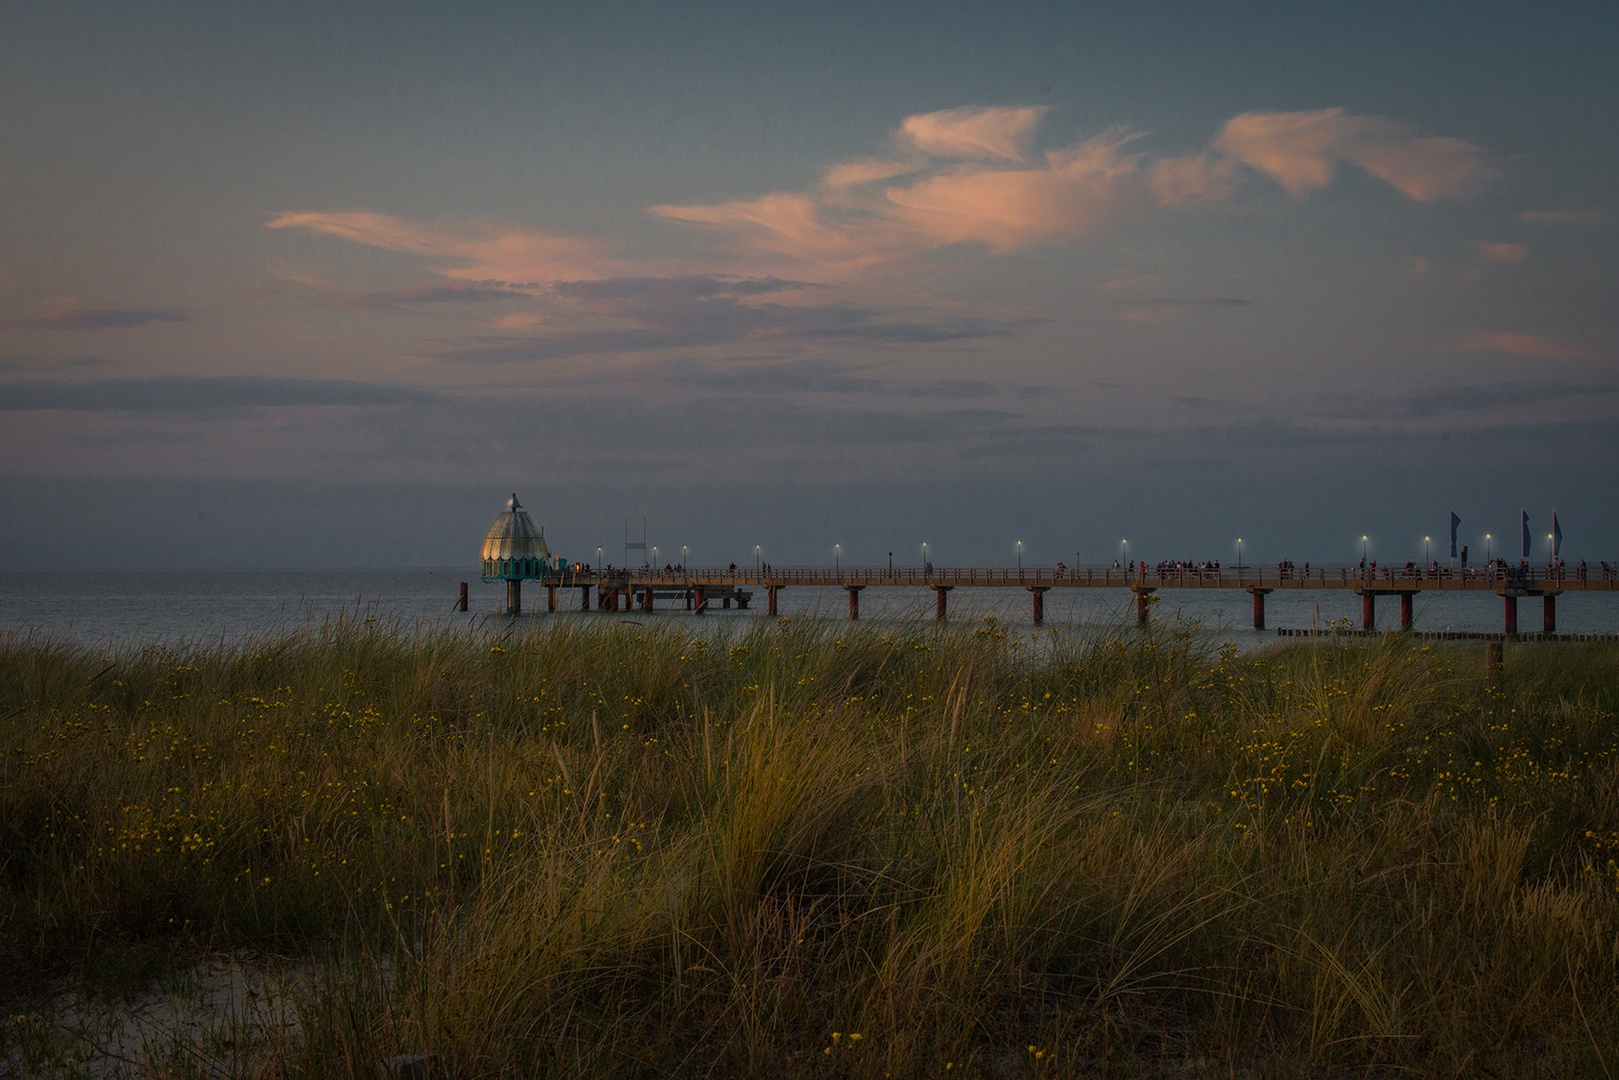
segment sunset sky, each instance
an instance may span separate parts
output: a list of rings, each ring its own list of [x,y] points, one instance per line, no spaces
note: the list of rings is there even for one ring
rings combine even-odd
[[[1460,514],[1462,544],[1515,535],[1520,507],[1542,537],[1556,506],[1571,559],[1619,557],[1619,6],[1593,4],[395,4],[64,4],[17,6],[0,34],[0,502],[0,565],[418,565],[468,562],[504,498],[516,490],[562,555],[589,559],[647,518],[652,543],[699,564],[751,560],[755,543],[779,565],[898,560],[1006,564],[1021,539],[1027,561],[1110,562],[1127,536],[1139,558],[1232,558],[1235,537],[1253,561],[1352,562],[1366,533],[1378,557],[1404,562]]]

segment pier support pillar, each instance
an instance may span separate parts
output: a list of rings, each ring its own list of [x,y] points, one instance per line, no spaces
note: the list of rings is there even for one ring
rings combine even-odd
[[[1256,631],[1265,631],[1265,595],[1273,590],[1251,587],[1247,590],[1253,595],[1253,626]]]
[[[737,608],[740,610],[748,610],[751,599],[751,595],[745,595],[742,591],[738,591],[736,598]]]
[[[689,611],[693,611],[694,603],[693,590],[689,588],[685,591],[685,608]]]
[[[1145,627],[1150,623],[1150,610],[1151,596],[1156,590],[1152,588],[1137,588],[1133,590],[1136,596],[1137,616],[1138,625]]]
[[[557,610],[557,586],[553,585],[546,586],[547,594],[547,608],[548,612],[555,613]]]
[[[696,586],[693,591],[694,595],[694,612],[699,615],[706,613],[707,599],[701,586]]]
[[[1375,604],[1376,594],[1370,591],[1362,593],[1363,606],[1362,619],[1364,632],[1372,632],[1376,630],[1375,611]]]
[[[845,586],[849,597],[849,619],[856,620],[860,617],[859,610],[859,593],[865,586]]]
[[[779,587],[773,586],[767,587],[767,601],[768,615],[774,617],[778,615],[778,601]]]
[[[1042,587],[1028,587],[1032,597],[1032,614],[1034,626],[1043,624],[1043,596],[1047,589]]]
[[[732,602],[731,598],[728,594],[727,596],[722,597],[722,607],[727,610],[731,608]]]
[[[936,618],[941,621],[947,619],[947,594],[953,586],[932,586],[936,594]]]
[[[1401,592],[1400,597],[1400,618],[1402,631],[1407,631],[1411,629],[1413,621],[1414,594],[1410,592]]]
[[[457,610],[464,612],[468,611],[468,582],[460,582],[460,592]]]
[[[1543,594],[1543,631],[1548,634],[1556,633],[1555,603],[1556,599],[1556,593]]]
[[[521,581],[515,579],[507,581],[507,614],[520,614],[522,610],[521,597]]]
[[[590,585],[583,585],[579,587],[580,589],[580,611],[588,612],[590,609]]]
[[[1518,631],[1517,624],[1517,597],[1513,595],[1504,595],[1505,633],[1510,636],[1516,635]]]
[[[642,591],[642,611],[649,614],[653,613],[655,609],[654,602],[654,594],[652,588],[649,586]]]

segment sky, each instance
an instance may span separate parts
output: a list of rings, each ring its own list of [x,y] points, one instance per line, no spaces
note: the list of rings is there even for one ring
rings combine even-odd
[[[1540,561],[1555,507],[1567,558],[1619,561],[1619,143],[1618,8],[1596,4],[380,4],[58,3],[10,11],[0,45],[0,519],[0,567],[463,565],[514,490],[565,558],[613,558],[627,529],[696,566],[762,558],[788,565],[914,563],[997,564],[1116,559],[1222,559],[1338,563],[1373,558],[1447,558],[1451,512],[1476,559],[1528,511]]]

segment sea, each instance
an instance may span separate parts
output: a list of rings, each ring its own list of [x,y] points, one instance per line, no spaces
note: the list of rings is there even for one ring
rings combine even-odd
[[[319,626],[331,620],[385,620],[407,630],[441,628],[506,630],[504,584],[482,582],[475,566],[413,568],[0,570],[0,636],[73,642],[107,652],[151,647],[228,646]],[[1360,625],[1361,599],[1347,590],[1294,594],[1274,591],[1266,599],[1266,631],[1252,629],[1252,601],[1244,591],[1161,591],[1152,615],[1219,643],[1250,650],[1278,643],[1277,628],[1301,630]],[[582,620],[643,626],[661,620],[699,633],[744,629],[751,620],[766,618],[762,589],[749,610],[714,608],[701,617],[671,605],[653,613],[543,612],[545,590],[533,582],[524,584],[525,620],[559,625]],[[1133,595],[1119,589],[1057,589],[1045,594],[1045,630],[1077,627],[1095,631],[1134,623]],[[1499,632],[1503,627],[1502,601],[1492,593],[1418,594],[1414,610],[1416,631]],[[1022,589],[974,588],[949,593],[950,619],[977,623],[991,618],[1008,631],[1033,631],[1030,595]],[[1575,634],[1619,634],[1619,594],[1565,592],[1556,602],[1557,631]],[[934,595],[925,589],[871,587],[860,594],[862,624],[887,626],[934,616]],[[783,588],[778,607],[783,617],[847,618],[847,599],[841,589]],[[1533,598],[1519,601],[1519,627],[1525,631],[1541,629],[1541,604]],[[1395,597],[1378,599],[1378,628],[1398,629],[1399,603]],[[455,611],[461,582],[469,583],[469,612]],[[559,591],[559,606],[578,605],[578,590]]]

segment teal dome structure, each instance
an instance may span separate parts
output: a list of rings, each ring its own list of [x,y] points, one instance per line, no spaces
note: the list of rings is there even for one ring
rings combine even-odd
[[[527,510],[522,507],[515,492],[497,517],[486,535],[481,551],[483,579],[514,581],[546,577],[552,569],[549,549],[541,528],[536,526]]]

